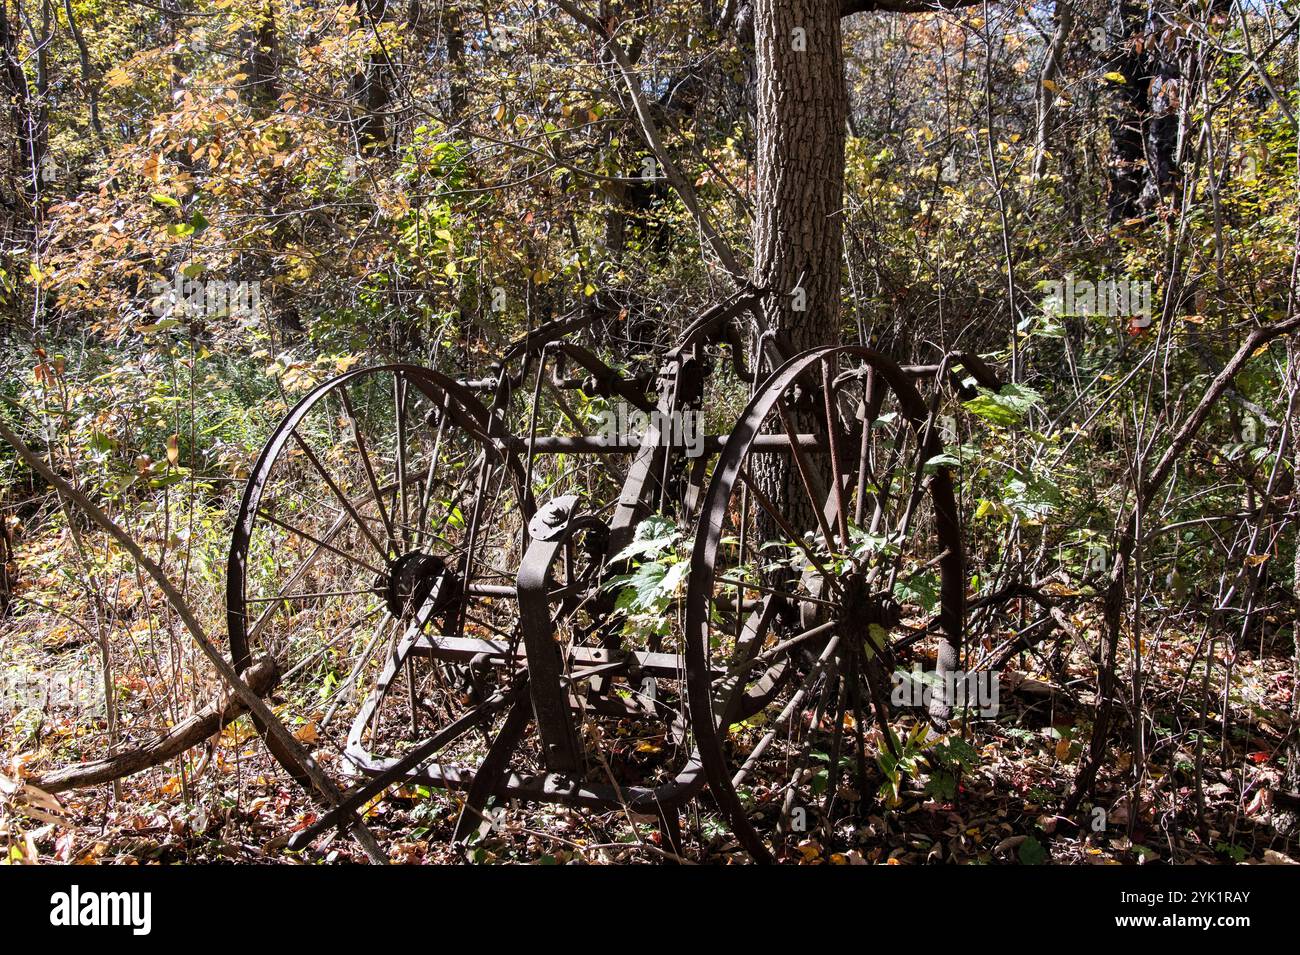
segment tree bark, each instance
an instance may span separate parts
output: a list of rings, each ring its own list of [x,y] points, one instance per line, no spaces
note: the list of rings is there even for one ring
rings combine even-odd
[[[1032,174],[1035,181],[1042,178],[1045,173],[1055,111],[1055,104],[1058,93],[1051,88],[1060,77],[1062,63],[1074,24],[1074,14],[1071,5],[1058,1],[1055,6],[1056,26],[1042,66],[1038,96],[1038,110],[1035,152]]]
[[[840,26],[840,4],[834,0],[755,0],[754,29],[757,83],[757,138],[753,284],[768,291],[762,302],[762,334],[774,337],[756,350],[759,377],[771,369],[780,361],[811,348],[838,342],[841,280],[845,129],[848,109]],[[799,530],[816,528],[819,516],[794,470],[782,456],[755,461],[756,481],[772,504]],[[789,408],[786,413],[796,432],[816,428],[810,408]],[[765,512],[759,515],[757,531],[762,539],[781,538],[774,519]],[[820,459],[812,465],[811,481],[816,489],[829,487],[829,475],[820,470],[826,462]]]
[[[389,135],[387,109],[391,101],[390,89],[392,65],[388,52],[383,44],[379,29],[386,16],[387,0],[368,0],[363,4],[366,19],[374,32],[378,48],[367,55],[365,65],[353,78],[353,88],[361,113],[356,129],[362,152],[377,153],[387,144]]]
[[[767,328],[776,330],[787,354],[837,341],[840,298],[845,127],[847,106],[840,24],[841,5],[833,0],[756,0],[754,21],[758,90],[754,282],[772,292],[763,303]]]
[[[246,63],[247,79],[240,90],[245,102],[258,110],[261,115],[265,115],[275,106],[280,94],[278,40],[273,8],[268,4],[255,29],[246,29],[242,35],[242,40],[246,45]]]
[[[1109,218],[1112,223],[1148,216],[1177,183],[1178,172],[1175,154],[1178,119],[1177,103],[1184,92],[1177,61],[1178,41],[1159,16],[1158,0],[1150,0],[1144,11],[1138,0],[1117,0],[1113,16],[1115,35],[1108,37],[1104,69],[1123,78],[1122,82],[1107,80],[1111,113],[1108,122],[1111,141],[1107,165]]]

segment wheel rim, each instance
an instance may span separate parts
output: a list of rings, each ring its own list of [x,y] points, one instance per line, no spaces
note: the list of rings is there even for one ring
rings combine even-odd
[[[865,728],[886,705],[891,643],[909,627],[938,633],[936,669],[942,674],[956,668],[964,595],[960,536],[950,474],[941,461],[925,467],[942,446],[921,397],[896,364],[868,348],[813,349],[787,362],[759,388],[722,452],[706,497],[688,579],[685,641],[692,721],[710,789],[741,844],[758,861],[785,854],[800,832],[813,833],[836,816],[839,780],[854,765],[865,776]],[[729,601],[762,599],[761,611],[726,614]],[[745,786],[767,773],[781,775],[782,786]],[[940,692],[933,703],[936,716],[944,716],[948,702]],[[786,441],[786,449],[762,448],[771,435]],[[712,668],[720,666],[729,676],[711,679]]]
[[[443,632],[513,636],[518,625],[507,569],[514,566],[532,500],[519,497],[519,461],[496,438],[490,413],[454,381],[416,365],[388,365],[351,371],[313,389],[295,405],[264,447],[245,488],[227,567],[227,618],[232,660],[241,670],[262,654],[275,657],[281,680],[274,697],[278,716],[340,784],[355,774],[355,763],[346,756],[348,726],[370,696],[377,676],[421,605],[433,596],[431,622]],[[416,660],[402,667],[368,729],[367,746],[396,754],[410,741],[454,720],[478,696],[499,687],[508,676]],[[277,759],[296,776],[263,727],[258,727]],[[398,718],[391,703],[404,696],[409,711]]]

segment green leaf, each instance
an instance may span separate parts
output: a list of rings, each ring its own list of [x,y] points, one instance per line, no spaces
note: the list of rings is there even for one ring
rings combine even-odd
[[[927,613],[932,613],[939,603],[939,582],[936,575],[929,573],[917,573],[908,577],[899,579],[894,586],[894,597],[902,604],[913,604],[919,606]]]
[[[671,548],[678,536],[678,528],[674,522],[661,516],[656,515],[647,518],[638,524],[632,541],[610,560],[614,564],[637,557],[658,558]]]
[[[974,398],[964,402],[964,406],[972,413],[996,426],[1009,427],[1019,423],[1029,411],[1042,400],[1041,394],[1035,390],[1026,386],[1014,384],[1005,384],[996,392],[983,387],[978,388],[979,394]]]
[[[949,468],[960,467],[962,461],[950,453],[944,452],[933,457],[926,461],[924,465],[924,470],[926,474],[933,474],[942,468]]]
[[[1010,510],[1024,520],[1035,522],[1039,522],[1058,508],[1062,502],[1062,494],[1060,488],[1050,479],[1026,472],[1013,471],[1006,480],[1003,491],[1003,500]]]
[[[1018,856],[1021,863],[1025,865],[1041,865],[1049,861],[1049,854],[1042,844],[1033,836],[1029,836],[1019,847]]]

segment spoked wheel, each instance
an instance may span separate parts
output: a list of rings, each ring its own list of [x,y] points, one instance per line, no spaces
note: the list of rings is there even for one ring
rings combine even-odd
[[[266,654],[276,659],[281,680],[272,700],[277,714],[343,788],[362,770],[372,773],[403,753],[414,739],[426,739],[461,719],[464,731],[448,741],[482,752],[515,672],[474,658],[435,661],[412,651],[412,641],[428,630],[463,639],[519,640],[514,574],[531,502],[520,498],[518,460],[498,441],[491,415],[453,380],[416,366],[392,365],[351,371],[314,389],[293,408],[266,445],[249,479],[240,508],[228,564],[227,611],[232,660],[240,670]],[[260,726],[275,757],[290,766]]]
[[[887,721],[894,644],[936,642],[936,669],[940,677],[956,668],[963,616],[963,566],[952,480],[942,458],[939,433],[917,391],[895,363],[868,348],[848,347],[808,351],[784,364],[759,388],[723,449],[705,500],[688,579],[685,639],[692,725],[711,791],[742,845],[758,860],[791,858],[802,841],[815,838],[828,849],[851,845],[843,832],[865,794],[868,760],[896,745]],[[930,718],[946,719],[950,701],[938,690],[930,700]]]

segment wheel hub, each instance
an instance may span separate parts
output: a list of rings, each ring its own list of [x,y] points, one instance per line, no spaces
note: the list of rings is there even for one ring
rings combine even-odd
[[[441,615],[460,598],[460,581],[442,558],[417,551],[412,551],[398,557],[389,564],[387,573],[378,578],[376,588],[383,597],[390,612],[398,619],[405,619],[414,615],[432,595],[437,594],[431,616]]]
[[[843,608],[840,617],[842,621],[859,626],[876,624],[888,630],[897,626],[901,620],[901,609],[897,601],[889,594],[873,587],[863,572],[854,572],[843,576],[844,590]]]

